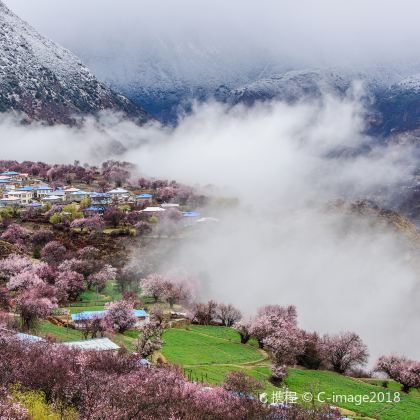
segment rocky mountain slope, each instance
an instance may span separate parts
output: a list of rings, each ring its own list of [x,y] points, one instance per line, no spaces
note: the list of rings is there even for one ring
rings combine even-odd
[[[141,122],[145,122],[149,118],[147,113],[128,99],[116,93],[99,81],[81,62],[74,54],[44,37],[13,13],[0,0],[0,113],[11,110],[24,113],[29,120],[41,120],[51,123],[74,123],[76,118],[81,115],[95,114],[103,110],[109,110],[118,111]]]
[[[276,99],[291,101],[299,99],[318,97],[326,91],[343,94],[354,81],[362,81],[372,100],[371,109],[373,115],[370,132],[376,136],[384,137],[420,128],[420,63],[396,63],[392,65],[370,65],[366,67],[303,67],[282,62],[276,62],[275,58],[262,54],[256,57],[250,57],[240,52],[235,52],[239,58],[234,63],[226,52],[192,41],[188,45],[178,44],[168,44],[161,40],[148,39],[136,48],[126,50],[116,47],[101,53],[93,54],[80,48],[79,52],[83,58],[101,79],[158,118],[168,122],[175,122],[179,114],[189,110],[192,102],[206,100],[210,98],[229,103],[242,103],[251,104],[257,101]]]

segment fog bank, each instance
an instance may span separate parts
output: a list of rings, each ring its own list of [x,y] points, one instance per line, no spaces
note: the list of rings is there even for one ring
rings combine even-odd
[[[197,277],[201,283],[203,300],[211,298],[236,304],[247,314],[252,314],[258,306],[270,303],[296,304],[302,327],[323,332],[336,332],[349,329],[360,333],[369,346],[373,356],[394,351],[403,352],[412,357],[420,358],[420,337],[414,334],[420,321],[418,307],[420,295],[419,280],[415,265],[417,251],[404,235],[373,214],[362,216],[333,205],[338,198],[351,202],[366,198],[387,203],[413,170],[415,157],[411,148],[395,146],[381,147],[363,134],[364,111],[360,98],[363,92],[357,86],[343,99],[326,95],[322,100],[291,105],[273,102],[248,108],[239,106],[232,108],[210,103],[199,106],[174,129],[151,125],[140,128],[114,115],[104,114],[100,122],[89,120],[80,128],[29,126],[18,126],[10,115],[0,122],[0,134],[3,138],[2,157],[7,158],[68,162],[74,160],[97,162],[113,157],[138,164],[137,173],[167,178],[202,187],[212,184],[218,195],[239,198],[239,205],[227,209],[211,208],[203,211],[206,216],[218,215],[221,222],[191,238],[179,241],[162,260],[162,270],[180,266]]]

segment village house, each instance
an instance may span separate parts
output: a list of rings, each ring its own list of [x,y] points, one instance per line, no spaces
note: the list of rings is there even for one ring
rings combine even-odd
[[[86,311],[70,315],[73,322],[76,328],[83,328],[86,321],[92,319],[98,318],[102,318],[106,313],[105,309],[104,311]],[[134,309],[133,314],[137,320],[136,327],[140,326],[150,321],[150,317],[149,313],[144,310],[140,309]]]
[[[34,187],[30,186],[24,186],[22,187],[17,189],[16,191],[27,192],[31,199],[34,197]]]
[[[3,206],[9,206],[20,205],[20,199],[16,197],[2,197],[4,198],[0,198],[0,205]]]
[[[153,197],[153,195],[148,193],[144,193],[144,194],[137,195],[136,198],[139,201],[144,201],[151,200]]]
[[[130,192],[127,190],[123,188],[117,188],[107,192],[111,197],[113,200],[122,201],[128,199],[130,195]]]
[[[53,197],[51,196],[57,197],[60,199],[58,200],[64,202],[65,200],[65,193],[63,189],[59,189],[59,188],[55,190],[50,192],[45,198],[44,196],[44,200],[49,197]]]
[[[72,194],[80,191],[80,189],[74,187],[64,188],[65,196],[66,201],[71,201],[72,199]]]
[[[20,177],[20,173],[13,171],[5,171],[0,173],[0,176],[4,176],[8,177],[12,179],[16,179],[16,178]]]
[[[52,195],[48,195],[42,198],[42,202],[45,203],[54,203],[52,204],[58,203],[63,201],[62,197],[59,197],[61,196],[50,194]]]
[[[13,189],[16,187],[11,183],[10,179],[0,179],[0,190],[8,190]]]
[[[30,203],[33,197],[33,191],[24,189],[25,190],[12,190],[6,191],[5,190],[4,195],[2,200],[7,199],[5,200],[9,199],[9,204],[13,204],[26,205]]]
[[[34,187],[34,197],[40,199],[47,196],[52,193],[52,188],[47,185],[40,185]]]
[[[109,193],[92,192],[90,195],[92,205],[99,205],[104,206],[112,203],[112,197]]]
[[[90,198],[90,194],[92,193],[85,191],[81,190],[77,190],[79,191],[72,192],[67,196],[70,197],[66,200],[70,202],[75,202],[80,203],[83,199],[88,198]]]

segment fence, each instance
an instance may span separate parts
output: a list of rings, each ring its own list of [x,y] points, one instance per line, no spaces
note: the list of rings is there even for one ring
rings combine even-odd
[[[68,304],[69,307],[82,307],[87,306],[85,307],[92,306],[103,306],[107,303],[111,301],[107,300],[89,300],[91,301],[87,301],[73,302]]]

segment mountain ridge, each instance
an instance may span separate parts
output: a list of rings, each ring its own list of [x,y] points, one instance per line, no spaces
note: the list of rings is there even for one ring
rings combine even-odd
[[[115,92],[98,80],[88,68],[71,52],[38,33],[35,29],[12,12],[4,3],[0,0],[0,112],[12,111],[25,114],[26,120],[39,120],[52,124],[59,123],[74,124],[80,116],[95,115],[104,110],[118,111],[142,124],[150,119],[145,111],[123,96]]]

